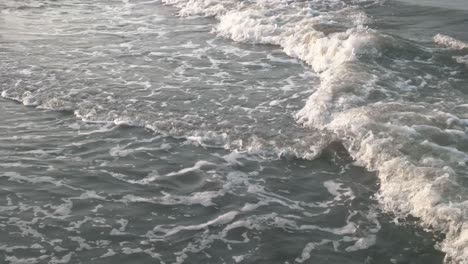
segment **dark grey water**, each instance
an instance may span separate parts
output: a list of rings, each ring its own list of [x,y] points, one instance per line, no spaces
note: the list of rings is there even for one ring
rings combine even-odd
[[[468,10],[468,6],[467,6],[465,1],[461,0],[452,0],[443,2],[432,0],[418,0],[420,1],[412,0],[400,0],[401,2],[405,2],[414,5],[426,6],[437,7],[442,9],[461,10]]]
[[[343,1],[211,1],[47,1],[6,1],[0,3],[0,88],[2,92],[0,138],[0,263],[458,263],[467,263],[468,177],[467,173],[468,75],[467,13],[454,1],[444,6],[395,2]]]
[[[432,235],[410,226],[395,226],[387,216],[381,214],[376,203],[371,197],[377,189],[376,176],[354,166],[340,167],[325,157],[313,161],[297,160],[269,160],[256,156],[197,146],[187,141],[162,136],[141,128],[106,127],[79,122],[71,115],[29,108],[2,100],[1,153],[1,239],[2,262],[9,263],[234,263],[262,263],[305,262],[310,258],[316,263],[393,263],[440,263],[443,255],[435,251]]]

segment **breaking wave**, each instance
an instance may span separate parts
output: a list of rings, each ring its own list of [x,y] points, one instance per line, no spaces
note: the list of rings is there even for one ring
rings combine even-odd
[[[239,4],[235,1],[202,1],[166,0],[166,4],[176,5],[183,16],[193,15],[214,16],[220,21],[213,31],[219,35],[240,42],[280,45],[287,54],[305,61],[319,76],[321,81],[319,86],[296,116],[298,123],[316,130],[326,131],[342,142],[354,159],[369,170],[377,171],[380,179],[379,199],[386,210],[402,217],[412,215],[421,219],[422,225],[446,233],[446,239],[440,243],[441,249],[447,253],[446,262],[460,263],[468,260],[468,189],[461,184],[462,171],[467,169],[468,156],[466,146],[468,142],[466,134],[468,118],[460,109],[465,109],[466,103],[460,95],[441,81],[430,76],[431,68],[420,63],[421,75],[430,77],[417,79],[405,73],[418,57],[425,57],[430,61],[432,56],[429,51],[398,38],[383,34],[366,26],[370,19],[359,8],[360,2],[355,0],[354,5],[343,5],[341,1],[323,2],[258,1],[250,4]],[[454,49],[465,49],[467,44],[440,34],[433,38],[436,43]],[[436,94],[428,100],[421,100],[420,96],[428,90]],[[407,50],[411,50],[418,55],[409,56]]]

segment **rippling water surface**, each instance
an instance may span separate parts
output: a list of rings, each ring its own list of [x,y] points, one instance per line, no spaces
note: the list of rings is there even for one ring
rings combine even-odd
[[[388,1],[236,1],[232,0],[98,1],[3,1],[0,5],[0,88],[2,96],[0,111],[0,262],[15,263],[468,263],[468,89],[468,38],[466,14],[456,1],[443,5]]]

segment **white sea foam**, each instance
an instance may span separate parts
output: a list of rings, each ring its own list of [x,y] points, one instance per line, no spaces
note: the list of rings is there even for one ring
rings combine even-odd
[[[466,64],[464,65],[468,66],[468,55],[464,55],[466,56],[456,56],[454,57],[457,62],[462,64]]]
[[[322,240],[322,241],[314,243],[315,242],[309,242],[304,248],[300,258],[296,258],[295,261],[299,263],[303,263],[310,259],[312,251],[318,246],[331,242],[330,240]]]
[[[170,177],[185,174],[191,172],[200,170],[202,167],[209,166],[213,166],[214,164],[212,163],[207,161],[201,160],[202,161],[197,161],[193,167],[185,168],[175,172],[171,172],[165,176]]]
[[[163,193],[163,197],[155,197],[149,198],[141,197],[133,195],[128,195],[124,197],[121,201],[126,203],[131,202],[143,202],[159,204],[168,205],[192,205],[199,204],[206,207],[216,205],[212,200],[217,197],[224,195],[224,191],[220,190],[221,191],[214,191],[196,192],[188,196],[172,195],[168,193]]]
[[[459,50],[466,49],[468,48],[468,44],[462,41],[461,41],[449,36],[441,34],[438,34],[433,37],[434,42],[438,44],[439,45],[452,49]]]
[[[234,211],[230,211],[202,224],[186,226],[176,226],[172,228],[168,228],[161,226],[157,226],[152,230],[155,232],[162,232],[164,233],[164,237],[168,237],[176,234],[177,233],[181,231],[188,230],[198,230],[206,228],[211,226],[215,226],[228,224],[228,223],[233,221],[238,214],[240,212]]]

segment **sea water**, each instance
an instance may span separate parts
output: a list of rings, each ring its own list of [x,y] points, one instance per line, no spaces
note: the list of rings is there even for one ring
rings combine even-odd
[[[277,0],[265,1],[206,0],[121,1],[113,0],[19,1],[7,0],[0,2],[0,88],[1,92],[0,167],[0,263],[19,263],[468,263],[468,30],[466,7],[459,1],[435,4],[431,1],[359,1],[327,0],[295,1]]]

